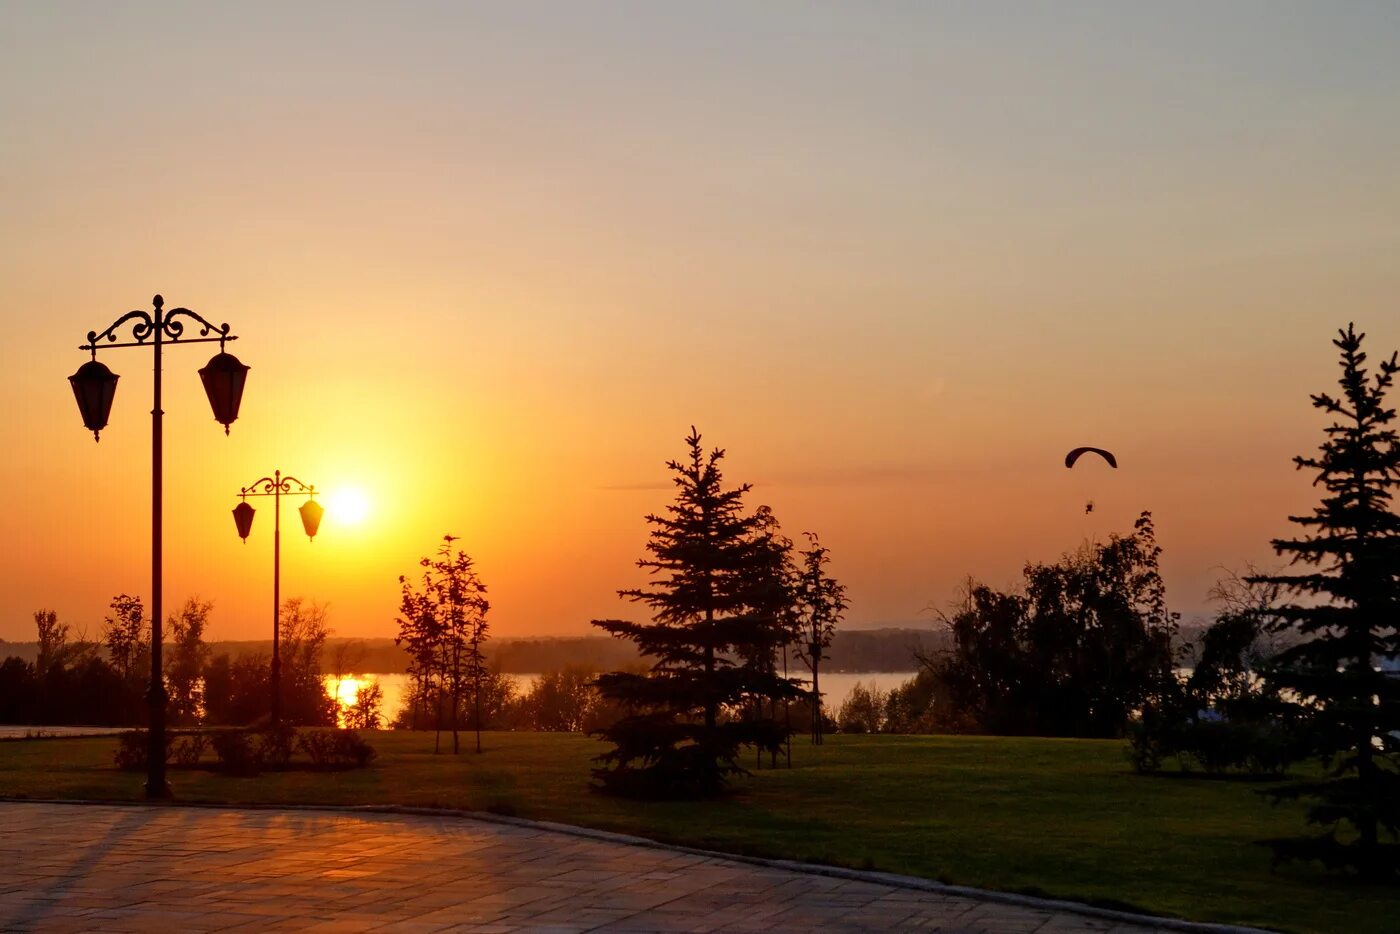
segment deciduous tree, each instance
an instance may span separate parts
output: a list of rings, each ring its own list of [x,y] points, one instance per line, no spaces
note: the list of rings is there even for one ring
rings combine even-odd
[[[204,640],[204,634],[213,604],[190,597],[177,613],[170,614],[167,624],[171,642],[165,661],[165,675],[167,690],[167,718],[172,725],[183,726],[196,724],[204,707],[204,685],[203,674],[210,651]]]
[[[123,686],[122,713],[124,722],[133,722],[141,710],[140,699],[149,682],[150,650],[150,627],[141,598],[122,593],[114,597],[109,605],[111,612],[104,620],[103,640],[107,649],[109,659]]]
[[[423,686],[435,685],[438,702],[437,730],[442,730],[442,705],[448,704],[454,754],[459,751],[459,713],[464,686],[471,685],[473,705],[472,721],[478,754],[482,751],[483,695],[488,686],[489,672],[482,646],[489,636],[487,588],[476,572],[473,559],[465,552],[452,546],[457,537],[447,534],[436,558],[423,558],[421,585],[417,588],[401,575],[400,635],[395,641],[406,646],[414,660],[412,674],[424,681]]]
[[[811,707],[811,740],[815,745],[823,742],[823,716],[819,677],[820,665],[847,607],[845,587],[826,573],[826,565],[830,562],[829,549],[821,545],[817,534],[808,532],[809,548],[800,552],[801,564],[797,587],[797,610],[804,637],[799,644],[798,655],[812,674]]]
[[[379,729],[383,719],[383,689],[378,680],[374,679],[358,687],[354,702],[344,713],[344,727],[351,729]]]
[[[53,665],[64,663],[72,628],[68,624],[59,622],[56,611],[48,610],[38,610],[33,613],[38,648],[35,666],[41,676]]]
[[[327,611],[323,605],[297,597],[284,600],[281,610],[281,672],[283,716],[293,725],[331,726],[336,722],[336,702],[326,689],[321,668],[321,655],[330,631],[327,624]]]
[[[1053,564],[1030,564],[1024,569],[1024,592],[1004,593],[971,581],[964,600],[948,620],[955,647],[942,658],[926,660],[949,695],[948,709],[934,714],[950,725],[955,722],[989,733],[1108,737],[1121,736],[1132,713],[1174,686],[1172,639],[1178,618],[1167,609],[1164,585],[1158,569],[1160,551],[1150,513],[1143,512],[1129,536],[1111,536],[1107,543],[1090,546]]]

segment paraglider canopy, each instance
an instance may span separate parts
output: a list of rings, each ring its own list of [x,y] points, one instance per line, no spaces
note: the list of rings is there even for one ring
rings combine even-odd
[[[1099,448],[1086,446],[1073,449],[1065,457],[1065,468],[1072,468],[1080,457],[1087,453],[1093,453],[1099,455],[1114,469],[1118,468],[1117,460],[1111,452]]]

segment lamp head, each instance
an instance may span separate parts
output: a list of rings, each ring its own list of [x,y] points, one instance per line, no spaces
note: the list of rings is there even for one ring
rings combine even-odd
[[[313,499],[308,499],[299,509],[300,514],[304,529],[309,538],[313,540],[324,512],[324,508]]]
[[[86,428],[93,431],[95,439],[100,440],[99,433],[107,425],[119,376],[99,361],[94,358],[81,366],[69,379]]]
[[[232,511],[238,533],[241,539],[246,543],[246,539],[250,533],[255,512],[254,508],[243,499]]]
[[[247,375],[249,368],[231,354],[222,351],[211,359],[199,373],[216,420],[225,426],[228,435],[230,425],[237,419]]]

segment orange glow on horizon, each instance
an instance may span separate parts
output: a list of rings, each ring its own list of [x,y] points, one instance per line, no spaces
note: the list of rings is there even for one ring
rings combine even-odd
[[[244,545],[229,514],[241,485],[277,467],[324,492],[325,518],[313,543],[284,499],[280,592],[326,604],[336,635],[393,637],[399,580],[454,533],[489,587],[493,637],[593,634],[589,619],[644,613],[615,594],[640,582],[647,513],[664,510],[672,494],[666,467],[691,425],[727,452],[726,480],[754,484],[748,503],[770,505],[789,538],[818,531],[852,603],[847,626],[929,625],[968,574],[1005,587],[1023,566],[1130,529],[1139,509],[1154,511],[1172,608],[1198,615],[1221,568],[1276,562],[1270,544],[1318,495],[1290,462],[1323,439],[1308,395],[1335,387],[1334,331],[1354,318],[1374,360],[1399,346],[1395,101],[1400,62],[1373,13],[1296,9],[1260,31],[1256,15],[1144,5],[1064,17],[1049,7],[1008,16],[973,5],[835,5],[794,19],[783,5],[639,5],[623,14],[563,3],[544,17],[519,4],[385,6],[338,18],[333,42],[320,7],[257,4],[210,7],[15,5],[5,11],[6,204],[0,234],[6,351],[1,372],[0,640],[33,640],[32,612],[44,607],[95,639],[113,594],[150,595],[152,356],[147,348],[101,349],[97,358],[122,377],[100,445],[83,428],[66,377],[89,358],[77,345],[156,293],[231,328],[249,381],[230,435],[214,421],[197,375],[214,346],[168,347],[163,357],[165,608],[194,595],[213,602],[210,639],[270,639],[273,551],[267,498]],[[1081,443],[1113,449],[1122,466],[1061,463]]]

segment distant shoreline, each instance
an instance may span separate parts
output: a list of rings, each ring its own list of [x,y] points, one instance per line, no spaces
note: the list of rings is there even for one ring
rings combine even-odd
[[[532,674],[575,666],[586,666],[598,670],[614,670],[642,663],[632,643],[601,635],[577,637],[543,637],[492,640],[484,647],[490,664],[509,674]],[[946,631],[889,628],[868,630],[838,630],[821,669],[826,672],[848,674],[902,672],[919,669],[917,654],[932,654],[949,646]],[[405,674],[410,656],[390,638],[335,637],[328,639],[322,653],[321,668],[324,673]],[[271,640],[220,640],[209,643],[211,657],[227,654],[234,658],[271,652]],[[35,642],[0,642],[0,659],[11,655],[33,662],[38,650]],[[794,659],[798,671],[806,668]]]

